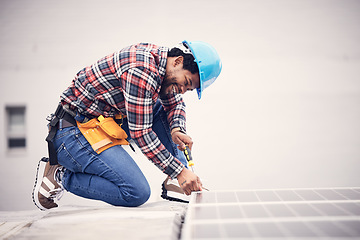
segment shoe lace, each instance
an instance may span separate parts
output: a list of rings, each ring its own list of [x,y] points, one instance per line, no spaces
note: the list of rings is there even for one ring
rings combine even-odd
[[[65,168],[63,167],[59,167],[55,172],[55,179],[58,184],[60,187],[50,191],[50,198],[52,199],[56,199],[58,202],[61,199],[64,193],[64,188],[62,184],[62,180],[64,172],[65,172]]]
[[[64,193],[64,189],[62,186],[61,188],[57,188],[53,190],[52,190],[48,193],[50,193],[50,198],[52,199],[56,199],[58,201],[61,199]]]

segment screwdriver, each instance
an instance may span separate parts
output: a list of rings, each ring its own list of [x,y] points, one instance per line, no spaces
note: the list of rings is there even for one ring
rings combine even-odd
[[[189,166],[190,167],[192,172],[195,173],[194,170],[194,164],[190,149],[186,144],[184,151],[183,149],[183,151]],[[210,190],[202,186],[202,188],[208,191]]]
[[[183,151],[189,166],[190,166],[190,167],[193,173],[194,171],[194,164],[191,153],[190,148],[186,145],[184,150]]]

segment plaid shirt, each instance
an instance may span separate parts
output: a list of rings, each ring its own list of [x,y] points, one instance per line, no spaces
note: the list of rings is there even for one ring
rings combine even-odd
[[[108,117],[112,117],[120,113],[127,115],[129,126],[130,136],[137,144],[143,153],[160,169],[166,174],[173,178],[179,174],[184,167],[179,160],[172,156],[160,141],[152,129],[153,115],[153,107],[159,97],[159,93],[165,74],[168,48],[156,46],[151,44],[140,43],[142,44],[133,45],[105,57],[101,59],[94,64],[85,68],[78,72],[69,88],[62,93],[61,100],[63,105],[68,104],[71,109],[87,116],[94,117],[101,115]],[[180,94],[176,94],[167,99],[160,99],[163,106],[167,113],[170,129],[178,127],[185,131],[185,105]]]

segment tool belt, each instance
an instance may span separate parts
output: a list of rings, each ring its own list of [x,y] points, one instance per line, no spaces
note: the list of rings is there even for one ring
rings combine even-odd
[[[79,129],[83,135],[87,140],[90,144],[94,151],[99,154],[103,151],[113,146],[118,145],[129,145],[129,142],[126,140],[128,136],[125,131],[115,122],[114,118],[108,117],[110,118],[104,118],[102,115],[97,118],[94,118],[89,121],[84,123],[76,122]]]
[[[46,119],[50,121],[49,126],[49,133],[46,139],[48,143],[48,148],[50,165],[54,165],[58,164],[57,154],[53,142],[54,138],[58,129],[73,126],[77,126],[83,135],[87,140],[95,151],[99,154],[103,151],[113,146],[118,145],[129,145],[129,143],[126,139],[128,137],[126,133],[121,127],[122,120],[124,117],[118,114],[115,118],[105,118],[102,116],[95,118],[83,123],[75,120],[73,115],[64,110],[63,106],[59,104],[54,114],[50,115],[51,116]],[[118,124],[120,119],[120,125]]]

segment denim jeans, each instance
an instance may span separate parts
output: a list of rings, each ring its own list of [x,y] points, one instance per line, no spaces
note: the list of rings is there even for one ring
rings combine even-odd
[[[140,169],[130,155],[120,145],[112,147],[99,154],[95,152],[76,126],[58,130],[54,139],[54,144],[57,154],[59,163],[66,168],[62,181],[64,188],[68,191],[76,195],[86,198],[100,200],[116,206],[122,206],[131,207],[138,206],[146,202],[150,196],[151,191],[148,182]],[[154,107],[153,113],[154,117],[152,129],[156,133],[160,140],[170,153],[177,158],[186,166],[187,164],[184,156],[171,139],[170,130],[166,114],[159,100]],[[130,136],[126,117],[122,126],[129,136]]]

